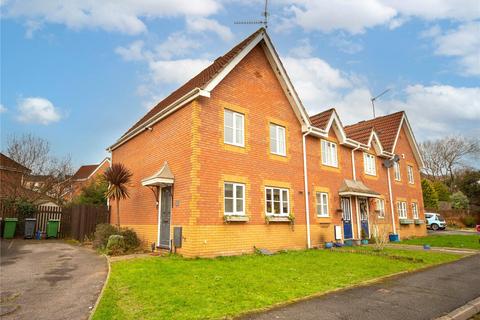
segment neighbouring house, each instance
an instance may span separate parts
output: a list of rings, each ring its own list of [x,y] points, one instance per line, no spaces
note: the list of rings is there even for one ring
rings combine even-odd
[[[10,158],[2,153],[0,153],[0,200],[12,200],[23,199],[28,200],[40,206],[58,206],[55,200],[47,195],[42,193],[39,189],[34,188],[33,180],[38,180],[36,175],[32,180],[31,170]],[[38,183],[36,187],[41,187]]]
[[[423,165],[406,113],[400,112],[344,127],[334,108],[309,117],[296,92],[265,29],[261,28],[236,46],[155,106],[108,149],[113,163],[123,163],[133,174],[129,188],[130,198],[120,201],[120,225],[135,229],[146,244],[155,244],[158,248],[173,249],[185,256],[206,256],[229,255],[253,252],[255,247],[272,250],[308,248],[321,245],[327,241],[367,238],[379,230],[373,223],[382,224],[402,238],[426,234],[419,170]]]
[[[79,195],[83,187],[87,186],[91,183],[95,181],[102,176],[106,169],[110,166],[111,162],[110,163],[110,158],[107,157],[98,164],[88,165],[84,165],[79,168],[71,178],[71,190],[69,198],[72,199]]]

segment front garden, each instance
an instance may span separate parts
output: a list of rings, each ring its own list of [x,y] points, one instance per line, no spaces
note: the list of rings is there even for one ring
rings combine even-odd
[[[447,253],[386,249],[380,252],[362,248],[339,248],[331,250],[315,250],[286,252],[268,256],[256,254],[233,257],[222,257],[214,259],[185,259],[177,256],[163,257],[152,257],[113,262],[109,281],[93,319],[216,319],[236,316],[249,311],[268,308],[272,306],[305,297],[343,288],[384,276],[404,271],[409,271],[458,259],[462,256]]]
[[[476,234],[469,235],[431,235],[424,237],[413,238],[401,241],[399,244],[416,245],[423,245],[427,244],[433,247],[443,247],[460,248],[475,249],[480,250],[480,235]]]

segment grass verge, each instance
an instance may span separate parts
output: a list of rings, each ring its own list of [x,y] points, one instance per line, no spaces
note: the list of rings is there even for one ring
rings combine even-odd
[[[401,241],[399,244],[418,245],[430,244],[433,247],[441,247],[462,248],[475,249],[480,250],[480,241],[479,243],[480,236],[475,234],[470,235],[431,235],[424,237],[414,238]]]
[[[351,286],[369,280],[404,271],[409,271],[458,259],[460,256],[446,253],[385,249],[386,255],[363,254],[322,250],[297,251],[277,254],[272,256],[250,255],[209,259],[185,259],[178,257],[159,258],[155,257],[123,261],[112,263],[110,279],[93,319],[215,319],[233,316],[311,295]],[[391,255],[415,258],[413,259],[391,259]]]

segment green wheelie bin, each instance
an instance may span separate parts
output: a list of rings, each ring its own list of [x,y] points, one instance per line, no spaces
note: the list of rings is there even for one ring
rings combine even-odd
[[[18,219],[16,218],[5,218],[4,223],[4,231],[3,235],[4,239],[10,239],[14,237],[16,228],[16,223],[17,225]]]
[[[60,220],[56,219],[49,219],[47,225],[47,230],[46,235],[47,239],[50,238],[57,238],[58,236],[58,232]]]

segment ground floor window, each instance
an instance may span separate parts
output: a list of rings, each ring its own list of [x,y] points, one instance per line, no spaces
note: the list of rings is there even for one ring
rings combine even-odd
[[[225,208],[224,211],[225,215],[244,215],[245,213],[244,205],[245,201],[245,185],[243,184],[228,182],[224,182],[224,204]]]
[[[265,187],[266,203],[266,215],[289,215],[289,190],[287,189],[271,187]]]
[[[316,195],[316,203],[317,215],[320,217],[327,217],[329,216],[328,207],[328,193],[322,192],[317,192]]]
[[[397,209],[399,216],[400,219],[406,219],[407,217],[407,203],[403,201],[399,201],[398,203],[397,201]]]
[[[418,204],[415,202],[413,202],[412,205],[412,214],[414,219],[419,219],[418,210]]]
[[[382,199],[376,199],[376,208],[378,215],[379,218],[384,218],[385,216],[385,201]]]

